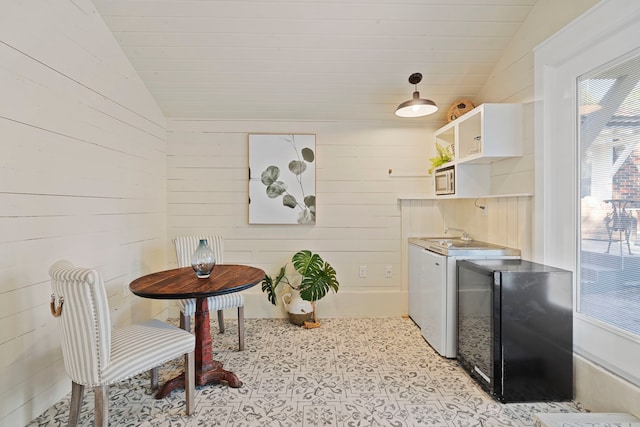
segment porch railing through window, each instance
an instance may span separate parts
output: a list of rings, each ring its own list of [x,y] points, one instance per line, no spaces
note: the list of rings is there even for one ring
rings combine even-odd
[[[631,334],[640,336],[640,238],[638,231],[640,203],[640,56],[636,53],[609,64],[579,78],[577,84],[578,100],[580,159],[580,261],[577,310],[582,314]]]

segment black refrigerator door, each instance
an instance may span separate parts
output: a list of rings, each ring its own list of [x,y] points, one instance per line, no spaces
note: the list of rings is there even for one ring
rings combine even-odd
[[[458,286],[459,334],[458,357],[460,364],[496,399],[503,402],[558,401],[573,399],[573,356],[572,341],[573,329],[572,272],[521,260],[466,260],[458,262]]]
[[[572,284],[571,273],[566,271],[535,271],[533,272],[501,272],[502,280],[502,306],[501,313],[502,335],[502,384],[501,401],[559,401],[573,399],[572,310]]]
[[[458,344],[457,357],[459,362],[487,391],[492,392],[494,384],[494,326],[493,311],[494,307],[491,272],[467,268],[460,268],[459,261],[458,272]]]

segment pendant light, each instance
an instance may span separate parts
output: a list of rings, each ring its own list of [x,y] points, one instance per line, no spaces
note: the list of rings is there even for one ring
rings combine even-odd
[[[438,108],[432,100],[426,99],[421,99],[418,91],[417,90],[417,85],[422,79],[422,73],[414,73],[409,78],[409,83],[415,85],[415,90],[413,93],[413,97],[411,100],[401,103],[396,109],[395,114],[400,117],[420,117],[432,114],[439,110]]]

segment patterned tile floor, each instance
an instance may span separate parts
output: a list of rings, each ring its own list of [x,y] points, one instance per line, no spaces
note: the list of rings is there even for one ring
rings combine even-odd
[[[225,334],[214,336],[215,358],[224,362],[225,368],[235,372],[245,384],[238,389],[215,385],[197,388],[196,415],[187,418],[184,411],[184,392],[177,391],[165,399],[155,401],[149,388],[149,377],[145,374],[110,387],[110,426],[203,426],[264,427],[331,426],[347,427],[472,426],[534,426],[532,414],[540,412],[582,412],[582,408],[576,402],[503,404],[493,400],[452,360],[439,357],[423,339],[418,328],[409,319],[388,318],[384,319],[323,319],[321,328],[306,330],[279,319],[246,319],[246,350],[237,352],[236,322],[228,319]],[[67,423],[70,394],[31,422],[28,426],[63,426]],[[93,426],[93,393],[86,391],[79,425]],[[164,365],[159,373],[164,381],[180,371],[180,362]]]

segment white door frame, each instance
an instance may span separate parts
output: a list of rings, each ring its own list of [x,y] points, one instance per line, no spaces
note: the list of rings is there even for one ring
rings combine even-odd
[[[536,178],[534,252],[537,261],[574,271],[574,292],[576,279],[578,244],[578,164],[576,81],[579,76],[640,47],[640,2],[624,0],[604,0],[536,48],[534,56],[535,72],[535,174]],[[596,320],[574,313],[574,351],[579,354],[640,386],[640,365],[637,360],[640,349],[640,340],[629,334],[625,334]]]

